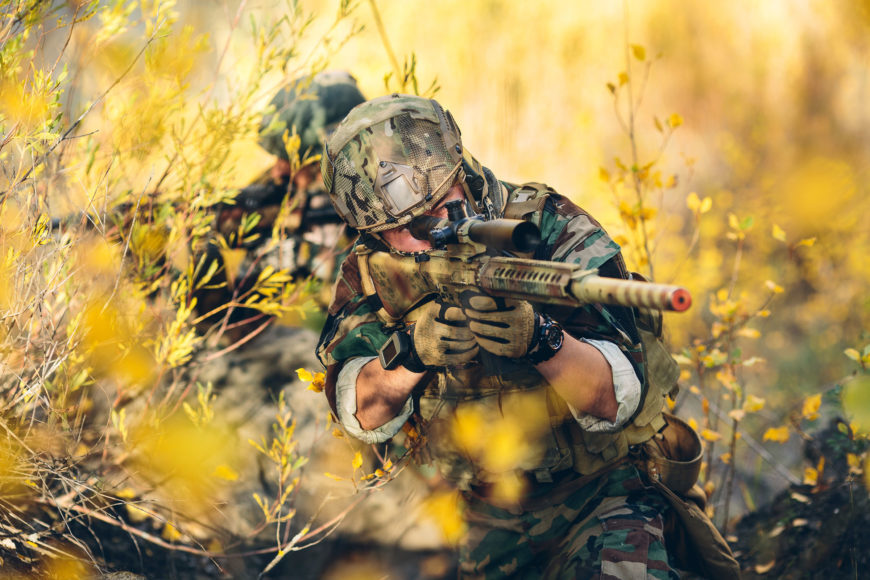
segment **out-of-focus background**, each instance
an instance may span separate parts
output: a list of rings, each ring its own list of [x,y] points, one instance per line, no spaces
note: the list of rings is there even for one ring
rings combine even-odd
[[[600,178],[600,168],[614,169],[614,158],[630,159],[630,144],[614,113],[614,99],[607,87],[631,64],[636,98],[643,96],[635,121],[640,161],[658,159],[665,177],[676,174],[678,185],[652,201],[663,209],[654,226],[657,279],[687,284],[699,300],[690,316],[670,316],[669,324],[680,342],[701,332],[706,294],[723,286],[733,272],[726,239],[728,213],[755,219],[741,273],[744,288],[771,279],[789,290],[779,304],[801,303],[764,324],[764,339],[755,345],[774,365],[776,374],[763,376],[762,385],[794,396],[838,379],[852,368],[841,352],[866,338],[870,234],[867,187],[870,120],[868,72],[870,8],[866,2],[734,2],[716,8],[693,2],[568,3],[548,0],[532,3],[443,1],[425,7],[415,2],[381,0],[377,5],[391,48],[400,65],[414,53],[421,92],[437,80],[437,98],[451,110],[463,131],[464,144],[503,181],[545,181],[595,215],[613,235],[625,234],[612,191]],[[355,12],[366,27],[333,57],[329,67],[351,70],[369,98],[386,93],[384,76],[394,71],[367,1]],[[701,222],[701,239],[689,260],[684,260],[692,223],[685,199],[691,193],[712,199],[712,210]],[[684,119],[660,159],[655,117],[664,120],[675,112]],[[194,9],[184,15],[218,39],[232,10],[220,17]],[[642,45],[652,66],[649,73],[630,53],[629,44]],[[815,245],[789,252],[789,245],[815,237]],[[771,236],[775,224],[785,232],[785,243]],[[329,2],[312,5],[326,14],[335,8]],[[242,50],[231,55],[243,64],[251,55]]]
[[[741,0],[715,5],[699,1],[572,2],[325,0],[35,2],[0,0],[0,191],[3,331],[1,465],[16,476],[0,482],[1,498],[23,521],[43,506],[53,510],[28,546],[15,517],[4,519],[4,555],[27,547],[33,568],[74,554],[111,569],[111,553],[68,538],[89,534],[80,521],[124,531],[142,551],[188,554],[185,567],[206,552],[241,578],[250,570],[214,555],[246,549],[260,571],[278,550],[261,552],[263,536],[284,547],[348,510],[325,561],[343,553],[381,575],[390,556],[435,578],[450,572],[454,555],[439,531],[456,535],[455,505],[439,491],[430,471],[411,468],[391,483],[388,459],[333,435],[322,396],[306,390],[321,369],[311,353],[321,317],[305,286],[277,275],[261,280],[267,297],[253,307],[282,319],[272,332],[236,349],[217,333],[199,335],[191,304],[198,247],[213,228],[211,209],[269,168],[275,159],[257,145],[256,127],[273,93],[287,81],[326,69],[350,70],[367,98],[401,90],[436,97],[458,120],[465,146],[503,181],[547,183],[593,214],[623,247],[630,269],[690,288],[695,303],[688,313],[665,315],[668,344],[682,366],[681,392],[669,405],[700,431],[707,447],[701,482],[710,497],[710,514],[740,552],[747,573],[784,573],[809,566],[795,537],[822,529],[827,516],[855,509],[854,494],[866,500],[870,349],[870,195],[870,4],[865,0]],[[853,570],[858,560],[845,523],[846,553],[831,570]],[[188,458],[171,453],[186,444],[192,455],[215,457],[186,474]],[[745,513],[771,515],[775,523],[738,527]],[[283,494],[302,467],[299,456],[311,457],[298,492]],[[357,560],[376,542],[391,546],[374,560]],[[409,520],[384,539],[382,531],[404,515]],[[130,570],[148,559],[140,556],[123,563]],[[207,506],[187,501],[214,493]],[[787,505],[771,504],[784,489]],[[47,227],[53,217],[67,226]]]

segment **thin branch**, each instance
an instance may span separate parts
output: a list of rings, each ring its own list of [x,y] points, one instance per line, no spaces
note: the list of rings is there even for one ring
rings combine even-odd
[[[6,192],[0,192],[0,200],[27,180],[32,172],[47,159],[60,144],[64,142],[83,120],[121,81],[133,68],[147,48],[152,44],[156,37],[158,26],[153,34],[146,40],[144,45],[132,60],[128,66],[103,93],[99,95],[77,119],[73,123],[65,133],[42,155],[36,160],[26,172],[17,182],[12,184]]]
[[[393,50],[387,34],[375,0],[369,0],[369,4],[372,10],[373,16],[383,44],[386,51],[397,80],[402,79],[403,73]]]

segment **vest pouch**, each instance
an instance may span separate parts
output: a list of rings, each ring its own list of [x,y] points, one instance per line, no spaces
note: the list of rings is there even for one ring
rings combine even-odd
[[[706,500],[704,492],[697,484],[688,492],[686,497],[678,495],[660,481],[651,480],[653,487],[658,489],[671,506],[672,510],[665,527],[665,541],[669,553],[674,555],[677,566],[682,570],[692,572],[703,578],[711,580],[731,580],[740,578],[740,567],[726,541],[702,508]]]
[[[699,436],[688,424],[673,415],[665,413],[666,426],[652,438],[642,445],[637,464],[647,474],[650,484],[661,492],[672,508],[671,516],[673,520],[666,525],[665,539],[669,552],[673,553],[680,568],[690,571],[712,580],[727,580],[740,578],[740,567],[727,543],[704,510],[706,503],[706,495],[697,483],[702,460],[702,444]]]
[[[702,444],[697,432],[682,420],[673,415],[665,413],[666,426],[642,445],[644,466],[650,479],[658,481],[676,493],[682,495],[687,494],[697,482],[702,462]]]

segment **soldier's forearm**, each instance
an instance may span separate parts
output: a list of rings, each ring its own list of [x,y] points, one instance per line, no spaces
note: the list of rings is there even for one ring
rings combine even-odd
[[[356,417],[363,429],[370,430],[380,427],[398,415],[414,388],[426,374],[424,373],[414,373],[401,366],[392,370],[383,369],[379,360],[375,358],[364,366],[357,378],[356,385],[357,407]]]
[[[617,416],[618,404],[615,396],[612,371],[606,359],[598,349],[574,338],[565,333],[563,346],[553,358],[538,364],[536,368],[560,396],[577,411],[605,419],[612,422]]]

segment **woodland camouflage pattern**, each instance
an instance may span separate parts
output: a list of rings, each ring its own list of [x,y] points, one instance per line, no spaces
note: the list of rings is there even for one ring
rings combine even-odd
[[[624,464],[592,482],[568,493],[561,492],[556,484],[543,484],[525,504],[526,510],[499,508],[477,498],[470,498],[466,517],[471,531],[461,549],[461,574],[463,578],[489,580],[508,577],[523,580],[582,578],[620,579],[651,578],[667,580],[680,578],[670,565],[664,542],[664,521],[669,507],[660,495],[645,486],[634,466]]]

